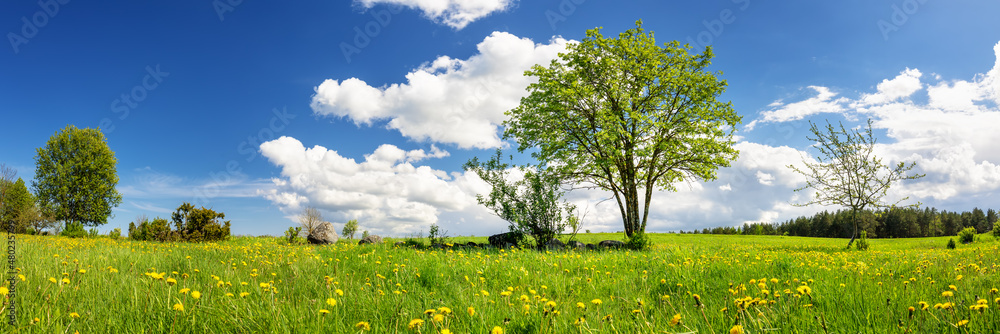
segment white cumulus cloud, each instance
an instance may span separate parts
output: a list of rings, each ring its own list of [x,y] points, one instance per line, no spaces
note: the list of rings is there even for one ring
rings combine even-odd
[[[370,8],[378,4],[400,5],[421,11],[426,17],[439,24],[443,24],[458,30],[462,29],[472,22],[496,12],[501,12],[513,6],[514,0],[355,0],[355,3],[362,5],[366,8]]]
[[[818,86],[809,86],[808,88],[815,91],[817,95],[802,101],[791,103],[785,103],[781,100],[775,101],[769,105],[772,109],[762,112],[761,117],[753,121],[746,126],[747,131],[755,128],[757,124],[761,123],[784,122],[800,120],[812,115],[823,113],[840,113],[846,110],[845,103],[849,100],[845,97],[836,98],[838,94],[826,87]]]
[[[893,101],[910,96],[922,88],[920,80],[922,74],[919,70],[907,68],[896,77],[892,79],[886,79],[877,85],[877,92],[872,94],[864,94],[861,99],[865,104],[881,104]]]
[[[400,235],[426,230],[429,225],[439,222],[439,216],[446,212],[459,213],[469,217],[482,217],[479,221],[488,226],[497,220],[482,211],[476,203],[475,194],[485,191],[486,184],[473,174],[461,173],[448,173],[425,166],[417,166],[412,163],[423,159],[447,156],[447,152],[434,149],[429,152],[422,150],[405,151],[391,144],[381,145],[360,163],[321,146],[306,148],[299,140],[289,137],[282,138],[263,143],[260,148],[262,155],[281,169],[281,177],[272,179],[273,187],[259,194],[290,214],[296,214],[307,206],[313,206],[333,215],[328,218],[340,222],[357,218],[363,227],[377,233]],[[504,225],[500,225],[494,232],[502,230]]]
[[[351,118],[358,125],[370,125],[376,121],[387,121],[387,127],[415,140],[454,144],[461,148],[492,148],[504,146],[498,135],[498,127],[506,118],[504,112],[520,104],[520,98],[527,95],[525,88],[534,80],[522,74],[534,64],[547,64],[566,48],[567,40],[556,38],[545,44],[536,44],[529,39],[502,32],[494,32],[477,45],[478,53],[465,60],[442,56],[406,74],[406,82],[380,87],[373,87],[361,79],[351,78],[341,81],[329,79],[317,87],[310,106],[317,115]]]

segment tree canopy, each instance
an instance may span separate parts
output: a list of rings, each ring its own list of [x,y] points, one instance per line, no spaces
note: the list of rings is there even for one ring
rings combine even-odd
[[[113,209],[121,203],[122,198],[116,187],[119,180],[117,174],[117,161],[104,136],[99,129],[79,129],[71,124],[52,136],[43,148],[37,148],[35,179],[32,184],[41,207],[54,219],[68,223],[78,222],[84,225],[96,226],[105,224]]]
[[[707,70],[714,55],[710,47],[699,54],[689,54],[690,47],[675,41],[657,46],[653,32],[646,32],[638,20],[636,28],[625,31],[616,38],[604,38],[599,28],[587,31],[587,36],[580,43],[572,44],[547,66],[536,65],[524,73],[538,79],[528,87],[529,95],[521,99],[519,106],[507,112],[511,119],[505,122],[504,138],[515,138],[519,144],[519,151],[531,150],[534,157],[565,181],[611,191],[622,215],[626,236],[645,231],[653,191],[660,189],[674,191],[676,182],[693,179],[715,180],[717,168],[726,167],[739,155],[734,148],[733,134],[741,119],[730,103],[716,100],[727,86],[726,81],[718,79],[716,73]]]

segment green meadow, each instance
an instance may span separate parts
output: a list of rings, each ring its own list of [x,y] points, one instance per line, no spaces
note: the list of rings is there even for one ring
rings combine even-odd
[[[1000,333],[999,241],[984,233],[974,243],[946,249],[947,238],[872,239],[869,251],[844,250],[845,239],[755,236],[650,234],[654,246],[649,251],[605,250],[577,250],[547,251],[473,248],[421,249],[394,246],[391,238],[383,244],[359,246],[346,240],[329,246],[289,245],[274,237],[235,237],[219,243],[159,243],[109,239],[18,235],[17,332],[38,333],[491,333]],[[588,234],[578,236],[584,243],[621,238],[621,234]],[[487,241],[482,237],[455,237],[450,242]]]

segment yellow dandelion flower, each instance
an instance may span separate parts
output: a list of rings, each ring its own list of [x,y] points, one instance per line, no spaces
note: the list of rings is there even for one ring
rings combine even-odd
[[[444,315],[440,314],[435,314],[432,318],[433,322],[438,323],[442,323],[444,320]]]
[[[600,299],[594,299],[590,301],[592,302],[591,303],[595,305],[599,305],[598,306],[602,304],[602,300]]]
[[[332,313],[328,310],[324,309],[320,309],[319,312],[320,314],[325,316],[327,314]]]
[[[745,333],[743,328],[742,326],[737,324],[732,327],[729,332],[731,334],[743,334]]]
[[[175,303],[172,308],[174,311],[183,312],[184,310],[184,306],[180,303]]]
[[[329,306],[334,307],[337,305],[337,301],[333,298],[329,298],[326,300],[326,304],[331,305]]]
[[[796,290],[800,295],[811,295],[811,289],[809,286],[803,285],[796,288]]]
[[[363,331],[367,331],[371,330],[371,326],[370,326],[369,322],[363,321],[362,322],[358,322],[355,326],[356,329]]]
[[[474,307],[471,306],[467,308],[467,313],[470,315],[468,316],[473,316],[475,315],[475,311]]]
[[[926,310],[929,306],[929,304],[925,302],[922,301],[917,304],[920,306],[921,310]]]
[[[250,294],[247,292],[241,292],[240,295],[240,297],[244,297],[244,298],[248,296]]]
[[[440,333],[443,334],[454,334],[448,329],[442,329]]]
[[[228,297],[233,297],[236,296],[232,293],[226,293],[225,295]]]
[[[63,278],[61,281],[63,285],[67,285],[70,284],[70,280],[67,278]]]
[[[949,289],[956,291],[957,291],[957,287],[954,285],[949,285],[949,287],[948,285]]]
[[[344,291],[340,289],[336,289],[335,292],[338,296],[342,296],[344,295]]]
[[[408,329],[412,330],[416,330],[422,327],[424,323],[425,322],[421,319],[412,319],[408,324]]]
[[[81,269],[77,271],[79,272],[77,273],[81,274],[85,274],[86,273],[86,269]]]
[[[960,321],[956,324],[956,326],[961,327],[966,325],[970,322],[969,321],[968,319],[964,319]]]
[[[165,280],[168,285],[175,285],[177,283],[176,279],[172,278],[169,278]]]
[[[490,334],[503,334],[504,332],[502,328],[498,326],[495,326],[490,332]]]
[[[557,306],[556,302],[552,301],[549,301],[544,305],[548,308],[553,309]]]
[[[428,309],[423,312],[426,315],[432,315],[436,313],[438,311],[435,309]]]
[[[72,318],[80,318],[80,316],[77,312],[73,312],[68,315]]]
[[[682,318],[680,314],[675,314],[671,319],[669,322],[671,326],[675,326],[681,323]]]
[[[665,279],[661,279],[660,282],[660,284],[666,284],[666,280]]]
[[[9,293],[9,291],[7,287],[0,287],[0,295],[5,296],[7,296]]]
[[[951,291],[943,291],[941,295],[943,296],[941,297],[951,297],[953,296],[953,292]]]
[[[441,314],[448,315],[452,313],[452,311],[450,308],[442,306],[437,309]]]

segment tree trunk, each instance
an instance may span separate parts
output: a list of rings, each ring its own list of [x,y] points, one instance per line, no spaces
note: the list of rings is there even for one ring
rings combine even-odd
[[[852,220],[854,227],[854,231],[851,238],[848,243],[847,246],[848,250],[850,248],[853,242],[856,238],[858,231],[857,210],[852,210]]]

